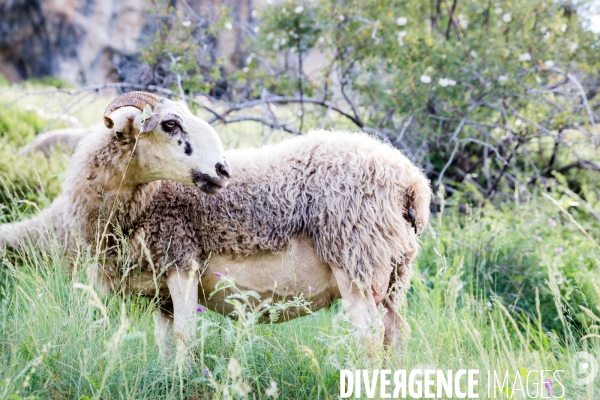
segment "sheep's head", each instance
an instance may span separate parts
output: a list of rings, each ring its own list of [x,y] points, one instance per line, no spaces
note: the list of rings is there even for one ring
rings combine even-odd
[[[174,102],[146,92],[130,92],[116,98],[107,108],[104,114],[104,125],[113,131],[114,135],[138,135],[135,154],[136,172],[140,181],[145,182],[157,180],[171,180],[198,187],[207,194],[214,194],[226,187],[230,177],[229,168],[224,156],[223,146],[216,132],[209,124],[192,114],[183,103]],[[144,110],[152,112],[146,114]]]

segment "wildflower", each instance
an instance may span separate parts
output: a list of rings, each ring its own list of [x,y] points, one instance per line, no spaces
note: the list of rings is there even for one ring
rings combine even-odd
[[[278,393],[278,388],[276,382],[272,381],[270,383],[269,389],[268,387],[265,391],[265,395],[268,397],[276,397]]]
[[[188,27],[191,26],[191,21],[187,20],[185,21],[183,21],[182,24],[184,27]]]
[[[298,14],[302,13],[304,11],[304,7],[301,5],[300,5],[298,6],[294,9],[294,11],[297,15]]]
[[[551,379],[547,379],[544,383],[544,387],[545,387],[548,393],[548,396],[551,397],[554,392],[553,386],[553,382]]]
[[[214,272],[215,276],[219,278],[220,280],[223,276],[223,274],[219,272],[215,272],[215,274]]]
[[[253,29],[254,32],[257,33],[260,31],[260,27],[259,26],[255,26]]]
[[[507,75],[502,75],[498,77],[498,82],[501,84],[503,84],[507,82],[509,78]]]
[[[257,10],[253,10],[251,13],[251,17],[254,18],[256,18],[258,14]]]
[[[556,220],[552,219],[554,218],[550,218],[549,217],[548,222],[551,227],[555,227],[557,224]]]
[[[555,253],[558,257],[559,256],[563,254],[563,249],[562,247],[559,247],[555,248]]]
[[[206,308],[200,305],[199,305],[196,310],[197,310],[198,313],[202,313],[206,311]]]
[[[578,48],[578,44],[574,42],[572,42],[568,44],[568,47],[567,45],[569,51],[574,51]]]
[[[476,58],[478,57],[477,53],[473,50],[471,50],[469,54],[470,54],[471,57],[475,59]]]
[[[309,290],[311,291],[315,291],[317,289],[315,287],[311,286],[309,286]]]
[[[396,21],[397,25],[399,26],[403,26],[407,24],[407,18],[405,17],[398,17]]]
[[[225,28],[228,30],[231,30],[233,27],[231,23],[230,22],[226,22],[225,24]]]
[[[282,13],[284,14],[288,13],[287,12],[286,8],[282,8]]]
[[[344,21],[345,20],[345,16],[343,15],[339,15],[339,17],[338,17],[340,21]]]
[[[540,32],[543,34],[547,32],[548,28],[546,26],[542,26],[541,28],[540,26]]]
[[[402,46],[404,45],[403,40],[403,39],[406,35],[407,34],[406,31],[399,31],[401,32],[397,32],[397,37],[399,45]]]
[[[460,26],[464,29],[467,29],[468,27],[469,21],[461,14],[459,14],[458,17],[458,22]]]
[[[567,28],[567,24],[565,23],[563,23],[561,27],[561,31],[564,33],[565,33]]]
[[[544,65],[546,69],[550,69],[554,67],[554,62],[551,60],[546,60],[544,63]]]
[[[211,374],[209,369],[207,368],[206,367],[203,371],[206,376],[210,376],[210,374]]]
[[[457,82],[454,80],[446,78],[440,78],[438,82],[440,86],[444,87],[449,86],[455,86]]]
[[[511,22],[512,18],[511,14],[509,13],[505,13],[507,14],[504,14],[502,18],[503,22],[507,23]]]
[[[503,11],[502,8],[498,7],[499,8],[496,8],[494,12],[498,15],[502,14]]]
[[[235,380],[236,379],[241,376],[242,370],[241,366],[238,361],[234,358],[231,358],[229,363],[228,366],[228,371],[231,378]]]
[[[421,82],[426,83],[426,84],[431,83],[431,77],[427,75],[422,75],[420,78]]]
[[[519,60],[524,62],[526,61],[530,61],[532,58],[529,52],[525,52],[527,53],[524,53],[519,56]]]

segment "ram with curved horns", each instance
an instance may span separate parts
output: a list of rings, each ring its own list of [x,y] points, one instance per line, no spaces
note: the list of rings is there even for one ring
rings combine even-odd
[[[210,125],[191,114],[186,106],[147,93],[133,92],[119,97],[109,105],[104,115],[105,127],[83,138],[76,149],[62,194],[44,214],[63,236],[77,236],[104,256],[90,271],[96,283],[107,291],[123,291],[161,298],[155,329],[156,342],[164,349],[173,346],[171,331],[184,341],[194,335],[197,303],[228,316],[233,308],[226,300],[228,290],[215,291],[224,275],[235,281],[240,289],[256,291],[264,302],[276,302],[304,295],[313,310],[328,306],[338,298],[357,329],[355,335],[362,347],[372,349],[384,342],[399,350],[409,329],[399,311],[399,303],[410,282],[411,264],[419,249],[417,236],[427,224],[431,191],[424,174],[396,149],[362,133],[317,131],[261,149],[223,151],[217,135]],[[12,225],[12,229],[42,244],[47,234],[34,219]],[[20,241],[3,226],[0,230],[0,241],[14,246]],[[125,250],[136,262],[133,270],[115,262]],[[280,321],[302,316],[304,310],[294,308],[278,315]],[[380,303],[385,311],[380,321],[377,309]]]

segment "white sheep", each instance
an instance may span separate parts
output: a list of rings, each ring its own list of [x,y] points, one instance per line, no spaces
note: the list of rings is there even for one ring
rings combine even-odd
[[[94,270],[95,281],[109,291],[123,290],[163,299],[154,334],[159,345],[169,340],[166,332],[172,328],[178,337],[185,340],[195,333],[194,317],[198,303],[228,316],[232,310],[225,290],[209,296],[225,273],[242,289],[255,290],[263,299],[284,300],[300,295],[310,300],[312,310],[317,310],[340,298],[350,320],[358,327],[356,337],[362,345],[378,347],[382,340],[398,349],[409,329],[399,312],[399,302],[410,281],[411,264],[418,251],[417,233],[425,227],[429,218],[430,186],[423,173],[396,149],[364,134],[319,131],[259,149],[223,151],[214,129],[191,114],[184,105],[144,93],[135,92],[120,96],[106,109],[106,127],[84,137],[75,153],[58,207],[69,207],[74,229],[89,244],[106,255]],[[124,249],[119,237],[124,235],[128,253],[137,261],[135,271],[126,270],[115,261]],[[385,311],[381,336],[366,333],[377,317],[377,307],[381,302]],[[303,314],[295,308],[279,316],[282,321]],[[147,103],[152,107],[152,115],[142,122],[142,111]]]

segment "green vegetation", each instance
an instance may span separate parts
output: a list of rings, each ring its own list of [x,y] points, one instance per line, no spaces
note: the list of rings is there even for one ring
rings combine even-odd
[[[119,295],[99,296],[88,283],[86,269],[96,261],[84,248],[74,261],[62,254],[61,243],[55,242],[49,254],[36,248],[17,255],[0,251],[0,398],[336,398],[339,394],[339,369],[479,369],[482,374],[479,398],[487,398],[487,370],[509,371],[511,382],[531,370],[558,370],[568,399],[600,399],[600,376],[590,386],[575,385],[572,362],[577,351],[588,351],[600,361],[600,164],[598,118],[599,37],[582,27],[581,16],[589,2],[531,1],[526,2],[457,0],[288,1],[258,9],[246,53],[236,54],[238,70],[228,72],[213,46],[220,27],[233,28],[222,9],[206,20],[154,1],[160,29],[141,57],[150,72],[136,84],[153,85],[175,97],[184,96],[192,109],[216,127],[226,147],[259,146],[314,127],[364,129],[398,147],[424,167],[436,191],[430,228],[421,237],[422,245],[403,312],[413,330],[402,360],[383,352],[368,358],[356,349],[348,323],[338,311],[340,305],[285,324],[257,325],[254,310],[238,298],[241,318],[237,323],[208,311],[198,313],[198,335],[189,358],[160,359],[153,343],[153,299]],[[39,91],[46,85],[64,89],[69,86],[54,77],[9,87],[0,77],[0,224],[22,219],[50,203],[59,193],[70,157],[60,152],[22,156],[18,151],[40,131],[63,126],[29,109],[71,113],[86,125],[98,122],[111,94],[42,90],[37,98],[25,91]],[[539,386],[545,396],[562,394],[556,380]],[[309,58],[318,65],[310,71]],[[512,385],[503,395],[514,394]]]
[[[402,363],[385,354],[377,356],[373,364],[358,355],[344,318],[335,312],[338,307],[287,323],[275,325],[257,325],[252,322],[250,310],[246,320],[232,322],[209,311],[198,314],[198,338],[193,345],[193,354],[186,364],[176,360],[161,361],[153,342],[153,324],[151,300],[113,295],[97,299],[91,288],[74,287],[75,282],[86,283],[84,270],[93,260],[87,257],[80,258],[74,276],[68,274],[69,263],[61,255],[59,242],[51,255],[30,250],[17,265],[4,260],[1,274],[0,341],[0,396],[55,398],[178,398],[227,398],[226,392],[237,398],[266,398],[273,381],[281,398],[334,398],[338,395],[339,369],[373,368],[408,369],[422,367],[510,371],[511,379],[523,369],[565,370],[560,376],[570,398],[597,398],[600,394],[599,386],[573,386],[570,363],[574,353],[587,345],[587,351],[600,357],[597,338],[581,341],[581,334],[590,329],[593,320],[580,317],[580,304],[597,311],[599,292],[588,293],[575,281],[591,281],[600,271],[596,264],[587,265],[588,260],[600,256],[600,251],[591,249],[571,223],[559,220],[554,227],[546,221],[557,217],[555,207],[542,200],[515,208],[512,218],[492,209],[469,213],[466,217],[450,212],[433,220],[431,229],[423,236],[424,250],[418,260],[408,301],[407,319],[413,330]],[[471,271],[486,272],[495,278],[502,276],[494,288],[505,293],[505,299],[477,291]],[[582,262],[577,259],[577,245],[589,251]],[[508,297],[508,291],[522,288],[522,292]],[[554,246],[564,246],[564,252],[557,255]],[[516,266],[520,273],[503,271]],[[530,293],[533,282],[541,283]],[[483,399],[488,387],[482,384]],[[544,239],[538,248],[538,234]]]
[[[153,343],[152,299],[118,295],[98,297],[88,284],[85,270],[95,260],[82,251],[71,276],[72,260],[64,258],[58,242],[49,254],[34,248],[16,257],[0,256],[0,398],[256,398],[267,398],[276,392],[280,398],[334,398],[339,395],[339,370],[365,368],[411,369],[425,367],[454,369],[466,368],[482,370],[481,397],[486,398],[485,370],[508,371],[511,376],[532,369],[564,370],[560,382],[566,386],[567,398],[597,398],[600,394],[599,384],[587,386],[573,385],[570,364],[574,353],[584,348],[600,359],[600,347],[596,338],[581,339],[584,334],[597,333],[600,293],[597,288],[600,250],[561,209],[565,209],[596,242],[600,225],[583,206],[557,188],[549,193],[557,204],[545,197],[524,194],[498,208],[490,205],[474,208],[463,204],[460,196],[450,198],[422,238],[423,250],[417,261],[405,312],[413,331],[401,363],[393,355],[382,353],[372,361],[357,353],[350,330],[337,306],[291,322],[277,325],[257,325],[252,320],[252,309],[246,308],[246,317],[237,323],[208,311],[198,314],[198,336],[190,359],[161,360]],[[11,199],[1,213],[4,221],[23,218],[15,200],[28,199],[43,206],[56,195],[68,156],[58,153],[26,159],[15,154],[23,136],[11,134],[0,139],[0,152],[11,161],[1,165],[2,182],[18,182],[21,175],[24,183],[18,190],[5,184],[0,187]],[[19,127],[29,136],[42,128],[30,113],[19,113]],[[232,145],[240,138],[231,131],[224,131],[224,141]],[[259,134],[245,145],[258,145],[262,139]],[[560,387],[554,382],[555,394],[560,394]]]

